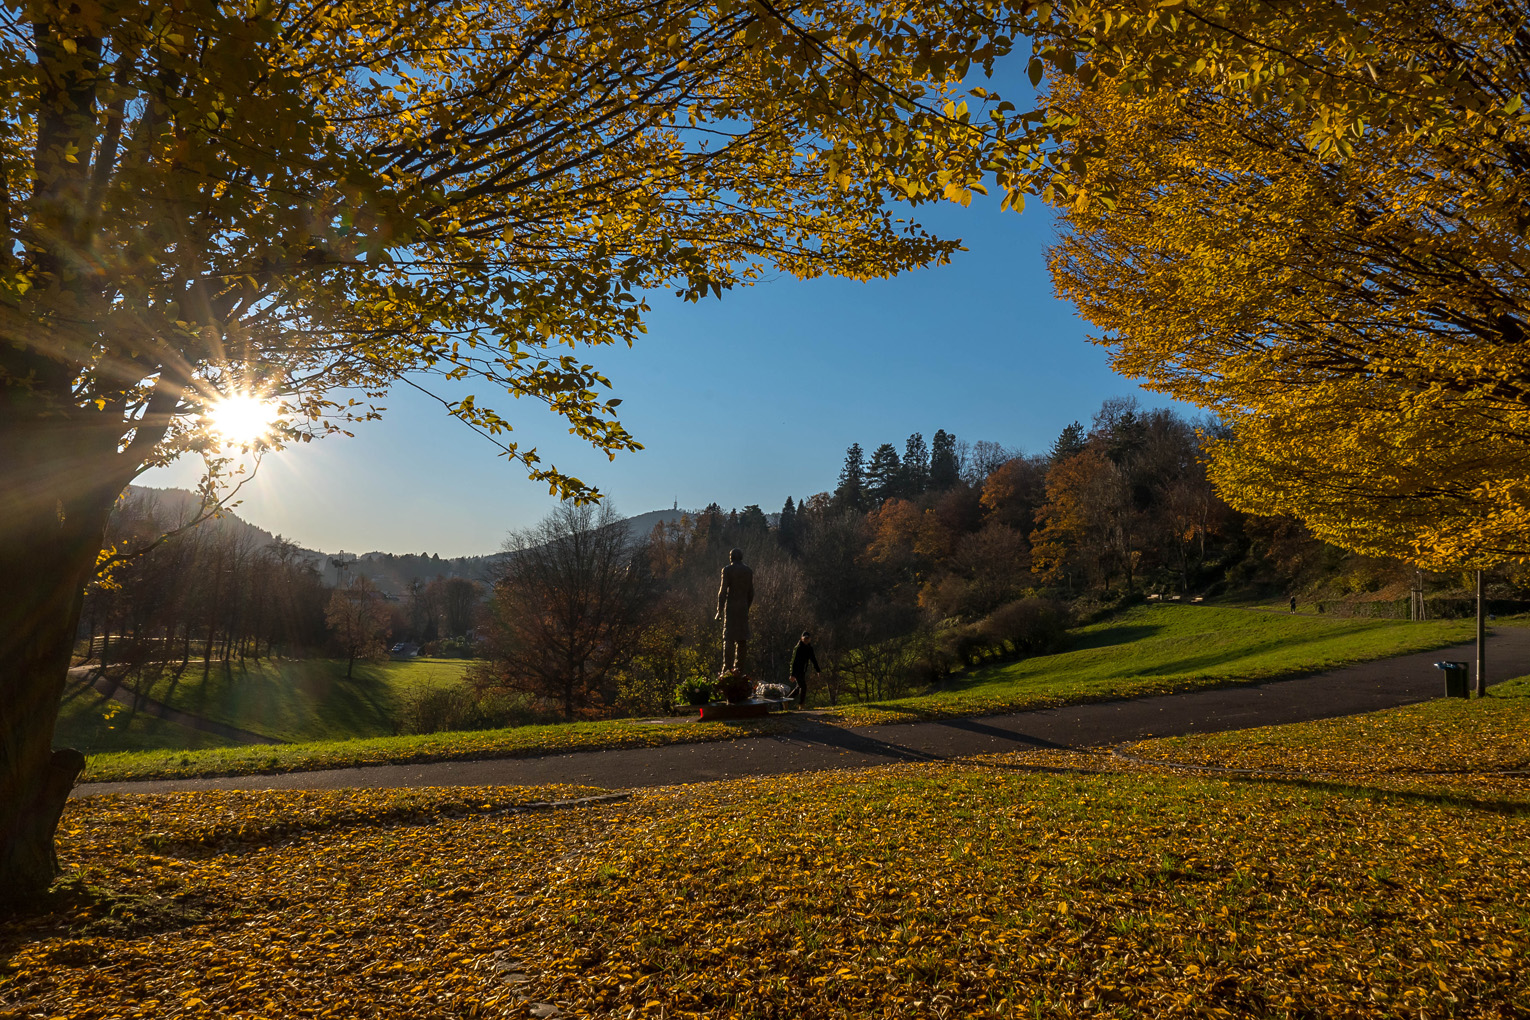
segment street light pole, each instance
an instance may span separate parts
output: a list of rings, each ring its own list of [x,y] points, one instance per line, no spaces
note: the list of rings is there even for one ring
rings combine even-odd
[[[1479,568],[1476,572],[1476,693],[1478,697],[1484,697],[1486,692],[1485,616],[1484,573]]]

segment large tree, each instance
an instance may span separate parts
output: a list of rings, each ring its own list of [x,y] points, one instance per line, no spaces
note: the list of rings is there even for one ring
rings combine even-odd
[[[1529,555],[1530,491],[1524,484],[1530,365],[1525,353],[1525,226],[1530,220],[1530,109],[1530,10],[1524,2],[1438,3],[1419,0],[1132,2],[1081,0],[1056,6],[1052,23],[1039,27],[1040,59],[1056,72],[1044,142],[1011,161],[1011,182],[1035,185],[1071,215],[1076,239],[1064,248],[1059,285],[1079,301],[1117,351],[1117,367],[1224,414],[1234,438],[1217,446],[1213,472],[1231,499],[1250,511],[1297,513],[1326,538],[1355,549],[1441,564],[1485,563]]]
[[[1503,171],[1414,139],[1374,131],[1353,140],[1343,159],[1324,158],[1293,132],[1281,109],[1231,110],[1210,96],[1123,97],[1116,89],[1059,88],[1060,105],[1074,114],[1079,145],[1112,158],[1093,160],[1079,179],[1084,187],[1114,196],[1110,207],[1087,205],[1067,211],[1069,233],[1052,253],[1058,290],[1075,300],[1114,351],[1114,366],[1174,395],[1217,409],[1232,432],[1211,446],[1213,476],[1230,502],[1247,512],[1298,515],[1323,538],[1359,551],[1445,566],[1530,555],[1530,492],[1523,483],[1530,465],[1529,251],[1520,219],[1503,217]]]
[[[945,259],[955,247],[888,213],[888,198],[964,197],[980,176],[984,142],[974,123],[994,102],[960,84],[975,63],[990,66],[1016,36],[1004,19],[919,3],[892,20],[857,0],[773,3],[527,0],[517,3],[207,0],[45,0],[5,4],[0,23],[0,232],[0,573],[0,876],[3,896],[44,889],[56,868],[52,830],[81,759],[49,749],[81,603],[113,501],[133,476],[185,452],[218,456],[217,408],[234,398],[280,400],[285,442],[374,416],[374,400],[399,381],[476,377],[502,394],[544,401],[581,437],[610,453],[638,447],[601,393],[606,381],[579,353],[584,346],[631,342],[642,330],[645,294],[669,288],[692,300],[753,279],[763,267],[870,278]],[[556,492],[582,499],[596,494],[513,440],[510,423],[481,399],[443,401]]]

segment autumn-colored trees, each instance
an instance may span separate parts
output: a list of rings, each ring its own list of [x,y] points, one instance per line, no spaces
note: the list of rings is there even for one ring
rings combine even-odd
[[[388,634],[388,614],[380,593],[374,584],[364,576],[356,576],[333,591],[326,608],[325,619],[347,661],[346,678],[350,680],[356,660],[381,658],[385,651],[384,640]]]
[[[1259,514],[1294,513],[1326,539],[1357,550],[1441,565],[1526,555],[1530,407],[1516,381],[1524,372],[1522,326],[1530,307],[1521,267],[1527,252],[1518,228],[1483,211],[1501,200],[1490,184],[1416,142],[1377,132],[1353,140],[1343,160],[1325,160],[1306,148],[1277,111],[1226,119],[1210,101],[1146,99],[1062,87],[1058,94],[1078,118],[1078,144],[1111,157],[1091,162],[1080,180],[1114,196],[1114,208],[1093,204],[1066,213],[1071,232],[1053,253],[1058,290],[1075,300],[1115,350],[1115,366],[1177,396],[1218,409],[1230,431],[1214,447],[1213,476],[1234,505]]]
[[[969,70],[1003,56],[1015,35],[1001,10],[977,20],[944,5],[919,3],[894,20],[855,0],[799,0],[793,4],[565,2],[369,4],[332,0],[280,4],[109,0],[12,6],[0,25],[0,233],[0,572],[9,578],[0,607],[0,895],[35,893],[53,875],[52,822],[68,788],[74,757],[50,758],[50,737],[82,601],[113,503],[132,477],[183,452],[218,454],[210,413],[220,399],[246,393],[281,401],[287,440],[373,416],[375,398],[408,374],[477,379],[491,391],[547,403],[582,438],[607,452],[636,449],[582,348],[631,341],[642,332],[643,293],[671,289],[691,299],[751,281],[768,264],[798,275],[882,276],[944,259],[956,247],[883,212],[890,197],[966,196],[988,145],[971,121],[996,103],[961,85]],[[463,398],[448,408],[556,491],[582,498],[595,494],[510,437],[511,424],[487,399]],[[371,396],[333,399],[336,386]]]
[[[1230,430],[1215,447],[1212,475],[1231,502],[1250,512],[1296,514],[1324,538],[1350,548],[1442,567],[1527,557],[1527,368],[1524,212],[1530,198],[1523,169],[1530,147],[1528,15],[1522,4],[1212,4],[1128,13],[1125,5],[1092,4],[1074,27],[1110,51],[1080,82],[1060,75],[1052,92],[1059,145],[1049,156],[1071,232],[1053,255],[1054,276],[1112,345],[1118,369],[1218,411]]]

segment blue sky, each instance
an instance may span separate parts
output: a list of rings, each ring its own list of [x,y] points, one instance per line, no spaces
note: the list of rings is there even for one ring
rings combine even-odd
[[[479,388],[480,400],[506,411],[523,443],[538,445],[545,460],[600,487],[626,516],[672,505],[779,508],[788,495],[799,499],[833,487],[849,443],[898,445],[916,430],[929,439],[941,427],[968,441],[989,439],[1030,452],[1044,450],[1069,421],[1085,421],[1107,397],[1134,393],[1149,406],[1168,402],[1111,373],[1105,351],[1087,343],[1085,324],[1052,291],[1043,253],[1055,236],[1050,211],[1035,201],[1019,216],[978,198],[969,209],[947,204],[916,210],[916,217],[940,235],[961,237],[967,248],[947,266],[871,283],[780,277],[694,305],[656,294],[647,337],[631,349],[602,349],[590,357],[612,381],[627,426],[647,448],[610,461],[567,436],[566,427],[537,404],[495,403]],[[388,397],[385,420],[358,427],[355,438],[338,437],[268,456],[235,512],[255,524],[324,551],[434,552],[447,557],[497,550],[507,530],[532,524],[553,506],[553,498],[432,401],[404,387]],[[147,473],[140,485],[192,487],[198,465],[186,462]]]

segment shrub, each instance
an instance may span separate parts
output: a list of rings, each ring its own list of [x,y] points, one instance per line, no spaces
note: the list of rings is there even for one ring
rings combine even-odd
[[[988,644],[1003,654],[1006,645],[1015,656],[1053,652],[1064,646],[1071,619],[1068,609],[1061,603],[1041,598],[1026,598],[1003,606],[993,612],[979,624],[977,629]]]
[[[692,677],[681,682],[675,689],[675,698],[678,703],[696,706],[708,704],[714,696],[714,684],[711,679],[703,677]]]
[[[466,684],[420,690],[405,701],[398,715],[397,728],[403,734],[419,734],[463,730],[493,729],[536,721],[537,715],[525,696],[493,690],[476,690]]]

